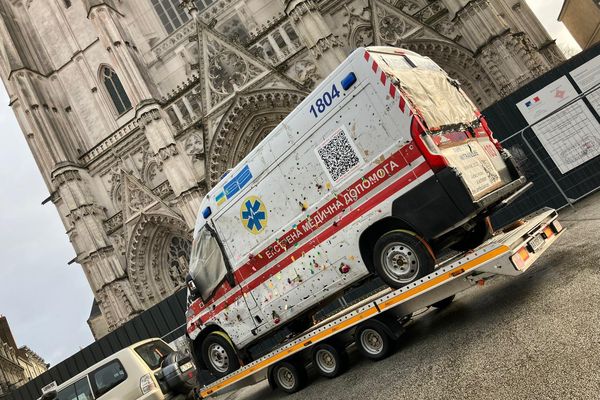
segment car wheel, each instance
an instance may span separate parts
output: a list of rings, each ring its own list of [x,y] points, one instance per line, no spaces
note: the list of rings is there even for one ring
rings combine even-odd
[[[424,243],[413,233],[406,231],[392,231],[379,238],[375,244],[373,262],[375,271],[384,282],[393,288],[400,288],[432,272],[435,266],[435,261],[432,255]]]
[[[229,338],[222,332],[212,332],[203,340],[201,348],[202,348],[202,358],[209,371],[218,378],[220,378],[233,372],[241,366],[236,352]]]

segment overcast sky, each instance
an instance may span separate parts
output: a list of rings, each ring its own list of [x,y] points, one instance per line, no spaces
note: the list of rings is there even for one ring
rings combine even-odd
[[[53,203],[40,204],[49,194],[8,103],[6,92],[0,83],[0,181],[2,188],[0,195],[0,313],[7,316],[18,345],[27,345],[53,365],[94,341],[86,323],[93,299],[89,286],[79,265],[66,265],[75,255]],[[527,0],[547,28],[552,37],[558,38],[560,44],[579,48],[563,25],[556,21],[563,0]]]

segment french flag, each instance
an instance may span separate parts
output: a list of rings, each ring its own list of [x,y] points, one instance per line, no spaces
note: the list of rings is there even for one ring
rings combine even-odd
[[[540,98],[537,96],[531,100],[526,102],[525,104],[527,108],[531,108],[532,107],[536,104],[540,102]]]

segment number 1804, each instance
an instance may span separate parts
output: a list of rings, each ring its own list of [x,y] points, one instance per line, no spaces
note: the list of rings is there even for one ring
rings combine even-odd
[[[322,114],[328,107],[332,105],[334,99],[340,97],[340,93],[335,84],[332,87],[331,92],[327,91],[319,98],[317,100],[314,105],[312,105],[309,111],[313,114],[315,118],[318,118],[319,114]]]

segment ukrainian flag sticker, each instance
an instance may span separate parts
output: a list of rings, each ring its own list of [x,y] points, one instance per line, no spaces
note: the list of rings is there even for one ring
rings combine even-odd
[[[222,205],[225,202],[226,198],[225,194],[224,192],[220,192],[215,198],[215,200],[218,206]]]

